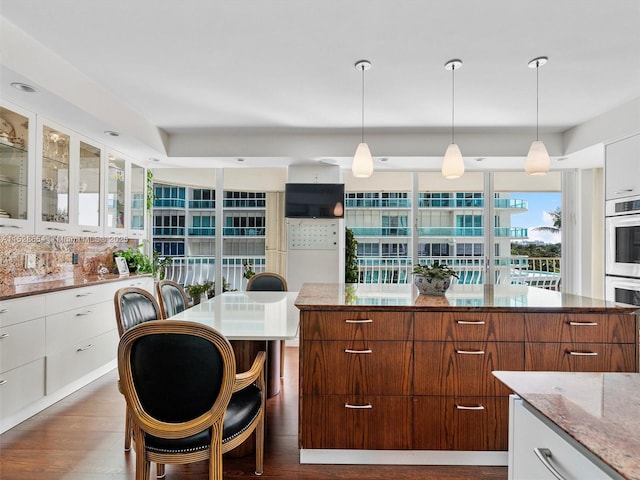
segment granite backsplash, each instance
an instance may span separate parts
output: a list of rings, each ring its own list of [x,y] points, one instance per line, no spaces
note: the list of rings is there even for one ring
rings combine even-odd
[[[15,285],[50,281],[70,278],[81,279],[91,275],[96,275],[100,263],[113,272],[114,266],[113,253],[119,250],[138,245],[138,240],[128,240],[124,238],[60,236],[40,235],[0,235],[0,285]],[[36,254],[36,268],[25,268],[25,259],[27,254]],[[77,264],[73,263],[74,254],[77,254]]]

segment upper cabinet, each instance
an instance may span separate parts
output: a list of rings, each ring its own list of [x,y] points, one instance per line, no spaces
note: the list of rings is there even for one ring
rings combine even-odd
[[[34,179],[35,137],[32,133],[35,125],[35,116],[12,105],[11,107],[0,107],[0,233],[32,233],[34,228]]]
[[[619,141],[606,146],[605,165],[605,173],[606,199],[615,199],[630,196],[640,195],[640,134]]]
[[[38,150],[40,154],[37,158],[36,185],[40,188],[36,188],[36,232],[43,234],[69,234],[74,233],[70,219],[70,198],[72,194],[71,182],[73,178],[71,174],[71,138],[70,133],[57,126],[41,123],[39,127],[39,146]]]
[[[62,126],[7,104],[0,108],[0,233],[88,236],[116,236],[131,238],[144,238],[146,226],[146,168],[96,142]]]
[[[144,167],[132,162],[130,165],[130,182],[131,188],[129,197],[131,201],[129,229],[128,236],[132,238],[143,238],[145,234],[146,202],[147,192],[146,170]]]
[[[105,229],[106,235],[113,235],[126,236],[126,210],[125,206],[126,198],[127,164],[126,160],[114,154],[109,154],[107,164],[107,187]]]

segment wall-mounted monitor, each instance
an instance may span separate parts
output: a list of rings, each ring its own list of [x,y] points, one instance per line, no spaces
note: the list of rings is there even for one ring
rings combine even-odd
[[[287,183],[285,186],[285,217],[292,218],[340,218],[344,217],[344,184],[330,183]]]

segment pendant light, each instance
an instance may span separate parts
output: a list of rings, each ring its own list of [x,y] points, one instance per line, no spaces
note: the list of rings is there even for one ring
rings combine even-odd
[[[525,165],[525,170],[528,175],[544,175],[550,170],[550,159],[546,148],[544,144],[539,138],[539,80],[538,78],[539,68],[546,64],[548,59],[547,57],[539,57],[532,60],[528,64],[528,68],[536,68],[536,140],[531,144]]]
[[[366,60],[360,60],[355,65],[356,69],[362,72],[362,91],[361,132],[361,142],[358,146],[355,153],[352,164],[352,173],[354,177],[366,178],[371,176],[373,171],[373,160],[368,146],[364,141],[364,103],[365,99],[364,78],[364,72],[370,68],[371,68],[371,63]]]
[[[452,119],[451,144],[449,144],[445,153],[442,164],[442,174],[445,178],[452,179],[461,177],[464,172],[464,163],[461,152],[455,141],[454,135],[455,115],[455,95],[454,72],[462,66],[462,61],[458,59],[454,59],[447,62],[444,67],[452,72]]]

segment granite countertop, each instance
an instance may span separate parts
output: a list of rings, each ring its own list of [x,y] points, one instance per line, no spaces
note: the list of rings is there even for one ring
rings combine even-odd
[[[518,372],[496,371],[494,375],[543,415],[626,479],[640,479],[640,373],[586,373],[552,372]]]
[[[320,308],[324,310],[355,309],[365,306],[371,309],[422,310],[472,311],[481,308],[488,308],[495,312],[503,311],[560,312],[600,313],[607,312],[633,313],[640,310],[637,306],[628,305],[521,285],[453,285],[444,296],[419,295],[416,287],[412,284],[349,284],[327,283],[304,283],[300,290],[295,305],[301,310],[311,310]]]
[[[106,274],[102,276],[94,275],[89,275],[81,277],[75,277],[44,282],[29,283],[15,286],[13,285],[0,285],[0,301],[40,294],[81,287],[96,285],[110,282],[152,276],[149,274],[143,274],[139,275],[133,274],[129,276],[121,276],[114,274]]]

